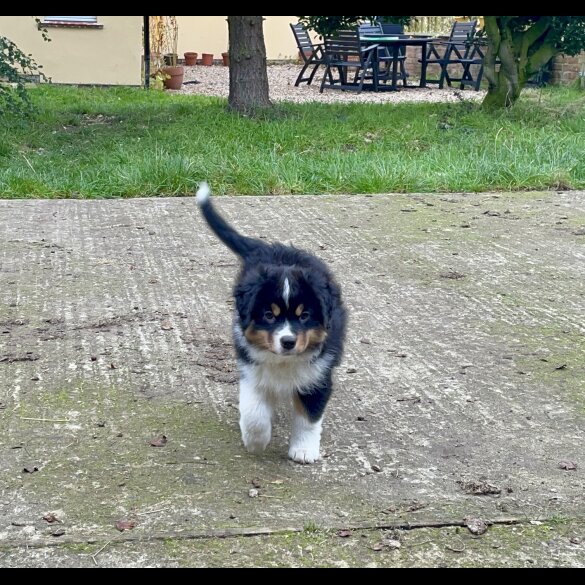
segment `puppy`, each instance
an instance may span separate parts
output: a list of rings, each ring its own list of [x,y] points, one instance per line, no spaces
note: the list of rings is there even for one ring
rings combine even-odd
[[[224,244],[240,257],[242,266],[234,288],[236,309],[233,331],[240,375],[240,425],[243,442],[249,452],[257,454],[263,452],[271,440],[273,411],[278,402],[287,402],[293,413],[293,424],[288,457],[301,464],[311,464],[320,459],[320,443],[324,411],[332,391],[332,370],[341,360],[346,324],[346,315],[339,286],[324,263],[307,252],[277,243],[271,244],[238,234],[216,211],[211,203],[209,186],[204,182],[196,194],[203,215],[210,227]]]

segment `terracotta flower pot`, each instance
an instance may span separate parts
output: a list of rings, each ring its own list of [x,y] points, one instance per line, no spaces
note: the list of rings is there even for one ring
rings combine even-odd
[[[185,65],[188,66],[196,66],[198,54],[195,52],[185,52],[184,55],[185,61]]]
[[[201,64],[205,66],[212,66],[213,64],[213,60],[214,56],[213,54],[209,54],[203,53],[202,55]]]
[[[180,90],[183,84],[184,71],[184,67],[180,66],[175,67],[164,67],[162,70],[165,75],[165,78],[163,82],[166,89],[175,90]]]
[[[222,52],[223,65],[227,67],[229,67],[229,54],[228,52],[224,52],[223,54]]]

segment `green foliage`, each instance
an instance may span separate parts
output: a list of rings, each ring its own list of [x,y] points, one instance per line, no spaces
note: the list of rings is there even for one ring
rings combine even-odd
[[[552,36],[553,41],[558,48],[564,53],[568,55],[575,55],[585,49],[585,16],[555,16],[542,18],[551,18]]]
[[[42,66],[37,64],[33,58],[22,51],[8,38],[0,36],[0,117],[8,113],[17,114],[26,114],[31,112],[31,102],[26,89],[26,84],[31,78],[38,77],[42,79],[47,79],[41,70]],[[45,30],[41,30],[43,38],[48,41]]]
[[[522,38],[531,31],[539,30],[540,34],[534,39],[533,48],[546,43],[553,45],[557,51],[569,55],[575,55],[585,49],[585,16],[502,16],[496,18],[500,19],[518,38]]]
[[[310,29],[322,36],[331,34],[338,30],[351,27],[362,21],[371,21],[379,19],[385,22],[391,22],[399,24],[407,24],[415,17],[409,16],[298,16],[300,22],[301,22]]]

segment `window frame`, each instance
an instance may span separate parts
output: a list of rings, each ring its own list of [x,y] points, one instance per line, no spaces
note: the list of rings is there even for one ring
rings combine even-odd
[[[103,29],[103,24],[98,23],[98,16],[86,17],[88,20],[81,19],[77,20],[73,19],[82,17],[60,17],[50,17],[44,16],[41,25],[44,27],[67,28],[82,28]],[[90,19],[96,19],[94,20],[89,20]]]

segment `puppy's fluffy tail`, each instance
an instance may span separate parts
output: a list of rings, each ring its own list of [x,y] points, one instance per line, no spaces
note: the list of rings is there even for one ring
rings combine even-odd
[[[200,184],[196,197],[198,203],[201,209],[203,215],[209,226],[222,242],[235,253],[244,259],[250,255],[254,250],[266,245],[259,240],[242,236],[221,217],[217,212],[211,202],[211,191],[208,184],[204,182]]]

